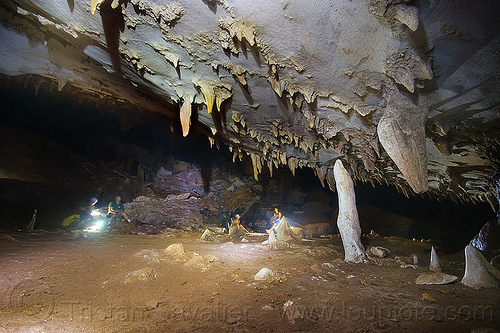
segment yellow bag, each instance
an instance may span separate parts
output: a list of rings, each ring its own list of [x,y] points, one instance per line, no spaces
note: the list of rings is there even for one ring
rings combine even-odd
[[[69,227],[75,220],[80,218],[81,216],[77,214],[73,214],[75,215],[71,215],[65,218],[61,224],[62,227]]]

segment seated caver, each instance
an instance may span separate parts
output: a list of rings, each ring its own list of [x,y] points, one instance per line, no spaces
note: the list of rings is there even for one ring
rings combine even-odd
[[[276,209],[275,207],[273,216],[270,222],[271,222],[271,227],[265,231],[269,234],[269,233],[274,230],[276,232],[277,229],[280,222],[282,218],[282,214],[278,209],[277,207]]]
[[[241,238],[245,236],[248,232],[243,226],[241,223],[239,215],[235,215],[235,217],[233,220],[229,229],[229,236],[232,237],[236,237]]]
[[[94,208],[94,207],[98,201],[96,197],[92,198],[88,201],[82,202],[79,206],[78,212],[65,218],[61,224],[61,227],[65,228],[69,228],[71,226],[72,228],[77,227],[79,223],[73,223],[76,222],[80,222],[83,220],[89,219],[91,217],[91,213]]]
[[[131,223],[131,221],[127,215],[124,211],[124,207],[122,201],[122,197],[119,195],[117,195],[114,201],[110,202],[108,206],[108,216],[110,223],[112,223],[116,221],[121,221],[119,220],[124,219],[129,223]]]

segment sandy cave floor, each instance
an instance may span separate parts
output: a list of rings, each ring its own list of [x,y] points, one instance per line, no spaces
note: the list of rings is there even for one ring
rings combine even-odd
[[[45,232],[30,234],[4,234],[0,242],[0,332],[292,332],[469,332],[477,327],[500,328],[500,290],[474,290],[457,283],[441,286],[419,286],[414,283],[419,273],[428,271],[424,263],[416,269],[402,267],[389,259],[381,266],[370,264],[349,264],[342,262],[342,247],[339,237],[313,240],[295,248],[270,250],[260,244],[266,236],[252,235],[247,243],[203,242],[198,240],[200,234],[180,233],[157,235],[133,235],[108,232],[77,237],[73,233]],[[414,252],[425,261],[429,255],[429,244],[377,237],[369,243],[388,247],[394,255],[407,256]],[[463,255],[441,256],[445,272],[461,277],[463,273]],[[163,250],[172,243],[183,243],[187,259],[176,259],[164,255]],[[269,283],[254,280],[254,276],[263,266],[277,272],[277,279]],[[198,255],[202,258],[189,266],[185,261]],[[435,302],[421,300],[424,293],[428,293]]]

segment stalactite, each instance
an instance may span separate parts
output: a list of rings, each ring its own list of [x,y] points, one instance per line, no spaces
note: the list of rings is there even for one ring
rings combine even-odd
[[[254,176],[255,180],[259,181],[258,180],[258,177],[259,175],[262,171],[262,160],[260,155],[252,154],[250,154],[251,159],[253,167]]]
[[[294,177],[295,175],[296,169],[298,165],[298,161],[295,157],[291,157],[289,158],[288,159],[288,166],[290,169],[293,175]]]
[[[325,179],[327,171],[328,170],[324,167],[318,166],[313,170],[315,170],[318,178],[323,188],[325,187]]]
[[[271,178],[273,175],[273,162],[269,160],[268,159],[267,164],[270,174]]]
[[[184,96],[184,101],[180,109],[180,120],[184,137],[186,137],[189,133],[189,131],[191,123],[191,117],[192,107],[191,105],[192,101],[192,97],[188,96]]]

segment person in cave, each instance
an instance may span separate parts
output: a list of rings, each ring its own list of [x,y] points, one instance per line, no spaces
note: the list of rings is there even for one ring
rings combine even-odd
[[[230,237],[243,238],[248,232],[241,223],[240,219],[240,215],[235,215],[235,216],[232,223],[229,229],[229,235]]]
[[[230,217],[230,213],[222,213],[218,218],[217,222],[217,226],[224,228],[224,232],[227,232],[228,234],[232,221],[232,220]]]
[[[94,197],[89,200],[90,201],[84,202],[79,206],[79,215],[80,215],[82,219],[86,219],[90,218],[90,217],[95,205],[97,204],[98,200],[98,199]]]
[[[75,214],[69,216],[64,219],[60,226],[65,229],[68,228],[74,229],[74,228],[79,226],[80,222],[91,218],[91,213],[94,209],[94,206],[98,203],[98,199],[94,197],[89,200],[81,203],[78,208],[78,212]]]
[[[122,198],[120,194],[115,197],[115,200],[110,202],[108,206],[108,213],[109,223],[112,224],[121,220],[124,219],[129,223],[131,223],[131,221],[127,214],[124,211],[124,206],[122,202]]]
[[[282,217],[282,214],[277,207],[274,209],[274,213],[272,218],[270,222],[271,227],[268,229],[266,229],[266,232],[269,234],[272,230],[276,230]]]

